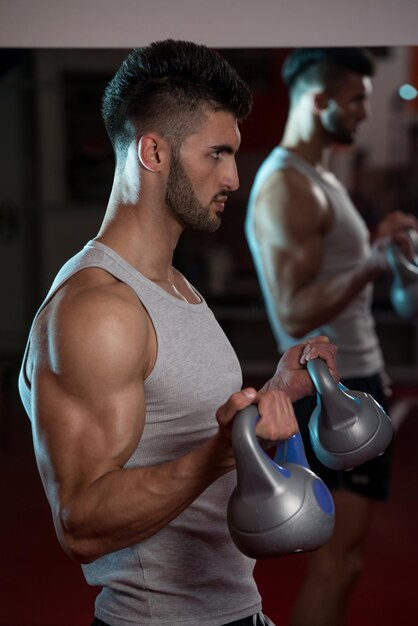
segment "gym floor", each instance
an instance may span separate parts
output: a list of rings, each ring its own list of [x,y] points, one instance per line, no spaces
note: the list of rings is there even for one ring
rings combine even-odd
[[[94,600],[97,590],[88,587],[83,578],[79,566],[65,555],[56,540],[49,510],[42,488],[33,454],[30,427],[14,391],[10,392],[0,405],[1,448],[0,453],[0,496],[3,503],[1,523],[2,549],[0,626],[89,626],[92,620]],[[416,484],[418,477],[418,456],[415,451],[418,438],[418,409],[414,408],[409,411],[398,432],[395,443],[391,500],[386,504],[377,504],[369,540],[364,574],[353,595],[350,606],[350,626],[408,626],[415,612],[418,552],[418,542],[415,535],[418,524],[418,508]],[[259,562],[256,568],[256,576],[264,601],[265,612],[280,626],[286,626],[292,600],[302,577],[305,558],[304,554]]]

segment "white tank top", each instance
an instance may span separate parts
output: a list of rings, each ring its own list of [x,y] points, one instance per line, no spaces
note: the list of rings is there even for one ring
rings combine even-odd
[[[278,344],[279,351],[283,352],[291,346],[300,343],[303,339],[292,337],[285,332],[276,314],[261,260],[259,245],[254,232],[254,220],[253,215],[256,198],[267,180],[274,172],[282,169],[293,168],[314,182],[325,194],[334,212],[334,225],[324,239],[324,252],[322,265],[315,281],[323,281],[356,268],[370,253],[369,235],[367,227],[352,202],[346,190],[331,173],[327,173],[327,178],[322,177],[308,162],[281,147],[276,147],[262,164],[257,173],[250,194],[246,225],[249,242],[271,325]],[[338,346],[337,361],[340,374],[342,378],[370,376],[382,371],[384,367],[383,357],[380,349],[371,308],[373,286],[369,282],[342,312],[327,323],[309,333],[309,335],[320,334],[327,335],[333,343]]]
[[[136,545],[112,553],[82,567],[88,584],[104,587],[96,601],[96,616],[112,626],[197,626],[214,626],[246,617],[261,610],[261,600],[252,575],[255,562],[241,554],[232,543],[226,521],[227,502],[236,482],[236,472],[230,472],[214,482],[183,512],[168,525],[153,536]],[[215,411],[234,392],[241,388],[242,378],[240,365],[233,349],[203,298],[200,304],[190,304],[175,298],[142,275],[111,249],[98,242],[90,242],[63,267],[54,282],[40,311],[67,279],[83,268],[100,267],[131,287],[147,310],[154,326],[158,343],[158,353],[154,368],[145,382],[146,416],[144,431],[138,446],[125,467],[149,466],[169,461],[187,453],[214,435],[217,430]],[[22,400],[30,418],[30,382],[26,377],[23,363],[19,383]]]

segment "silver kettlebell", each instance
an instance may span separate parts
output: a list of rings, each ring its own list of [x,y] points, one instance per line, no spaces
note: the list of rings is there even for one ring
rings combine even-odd
[[[238,413],[234,419],[232,431],[232,441],[236,460],[237,474],[237,485],[229,500],[227,511],[227,522],[232,539],[239,550],[251,558],[259,559],[278,556],[298,552],[315,550],[328,541],[332,534],[334,528],[335,506],[331,495],[325,484],[310,469],[307,462],[300,433],[278,444],[274,461],[263,449],[255,434],[255,427],[259,416],[256,406],[252,405]]]

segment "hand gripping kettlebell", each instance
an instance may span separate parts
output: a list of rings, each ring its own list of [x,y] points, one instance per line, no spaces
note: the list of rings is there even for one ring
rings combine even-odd
[[[237,485],[229,500],[227,511],[227,522],[232,539],[239,550],[249,557],[259,559],[279,556],[301,551],[310,551],[319,548],[330,538],[333,531],[335,511],[332,497],[326,486],[310,469],[307,463],[300,434],[278,444],[274,461],[269,457],[260,445],[255,433],[255,426],[259,416],[256,406],[252,405],[237,413],[234,419],[232,431],[232,441],[236,460],[237,474]]]
[[[391,272],[392,270],[393,279],[390,291],[390,297],[392,305],[396,313],[401,317],[405,319],[412,319],[418,315],[418,268],[414,263],[410,262],[396,245],[389,245],[386,251],[386,255]]]
[[[323,465],[335,470],[344,470],[351,469],[382,454],[390,443],[393,435],[393,427],[390,418],[372,396],[364,392],[349,390],[341,384],[335,382],[325,362],[319,357],[308,362],[307,369],[317,392],[317,405],[312,414],[309,423],[309,431],[314,452]]]

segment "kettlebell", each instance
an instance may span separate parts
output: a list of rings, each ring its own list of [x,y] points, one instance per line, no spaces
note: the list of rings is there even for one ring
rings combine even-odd
[[[237,477],[237,485],[229,500],[227,510],[227,522],[232,540],[240,551],[251,558],[260,559],[279,556],[296,552],[316,550],[331,537],[334,526],[335,511],[333,499],[327,487],[310,469],[307,462],[300,434],[295,435],[286,441],[278,443],[274,460],[263,450],[255,434],[255,427],[259,417],[257,407],[252,405],[237,413],[234,419],[232,430],[232,442],[236,459]]]
[[[348,390],[344,385],[335,382],[325,362],[319,357],[308,362],[307,369],[317,392],[317,405],[312,414],[309,423],[310,437],[315,454],[323,465],[335,470],[346,470],[351,469],[382,454],[390,443],[393,435],[393,426],[389,417],[382,408],[371,395],[364,392]]]
[[[414,256],[415,262],[409,261],[396,244],[389,245],[386,250],[386,255],[388,263],[393,275],[393,279],[390,291],[390,300],[395,311],[401,318],[408,319],[412,319],[418,316],[418,235],[415,230],[409,229],[407,233],[412,243],[415,252]]]
[[[413,251],[413,264],[418,266],[418,232],[412,228],[407,230],[406,232],[409,237],[412,245]]]

